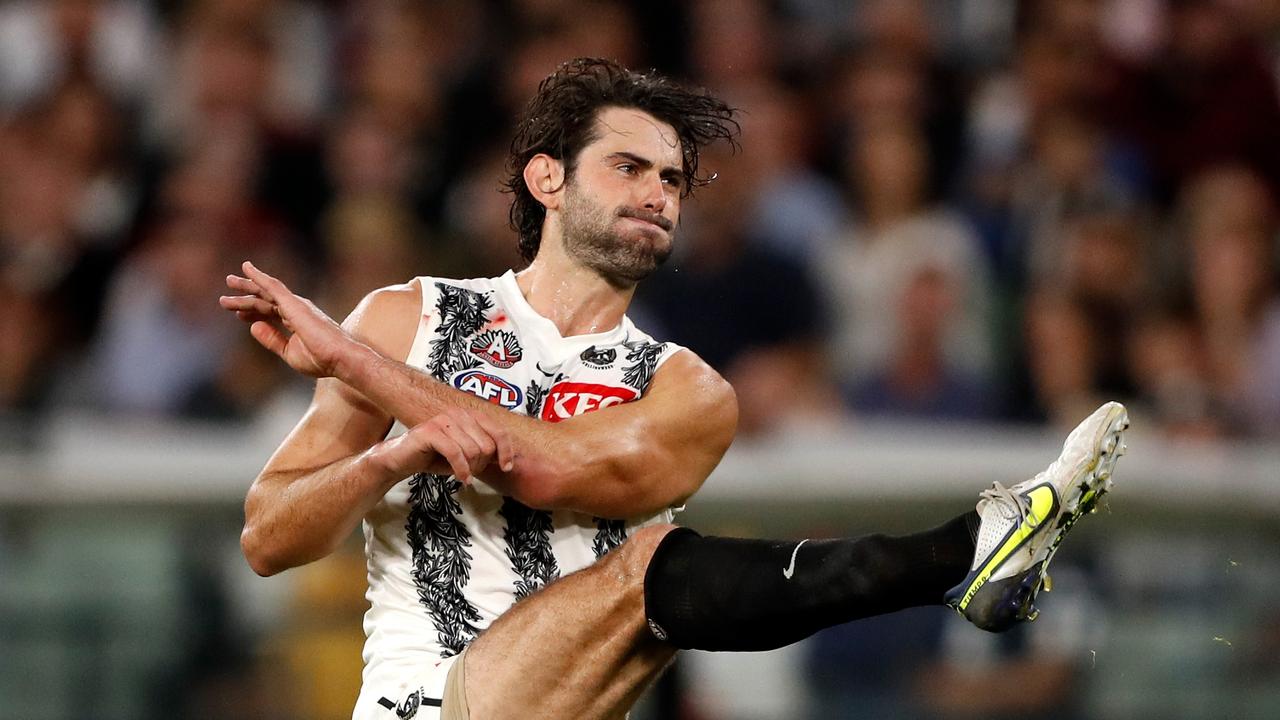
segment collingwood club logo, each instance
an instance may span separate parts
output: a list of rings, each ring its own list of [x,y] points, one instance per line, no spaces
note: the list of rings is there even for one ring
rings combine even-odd
[[[511,367],[522,358],[522,349],[514,334],[506,331],[496,330],[490,330],[477,335],[472,341],[469,347],[471,353],[488,363],[496,367],[505,369]]]
[[[592,345],[582,352],[580,356],[583,363],[594,368],[605,368],[611,366],[616,359],[617,354],[615,349],[609,348],[599,349]]]
[[[379,705],[394,713],[401,720],[410,720],[416,716],[420,708],[424,705],[439,707],[443,705],[441,701],[425,697],[423,689],[419,688],[411,693],[398,705],[390,699],[384,696],[377,701]]]

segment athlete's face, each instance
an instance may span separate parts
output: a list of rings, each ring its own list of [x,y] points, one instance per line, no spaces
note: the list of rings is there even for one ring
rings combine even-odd
[[[597,139],[581,150],[574,173],[566,184],[561,216],[565,251],[571,257],[618,286],[632,285],[652,273],[671,253],[684,182],[681,147],[673,128],[636,109],[610,108],[599,112],[596,131]]]

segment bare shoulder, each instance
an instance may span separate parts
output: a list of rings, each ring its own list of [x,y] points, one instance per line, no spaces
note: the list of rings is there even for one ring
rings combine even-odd
[[[416,334],[422,305],[422,293],[420,281],[415,279],[405,283],[380,288],[367,294],[343,323],[343,327],[356,339],[367,344],[385,356],[402,362],[407,357]]]
[[[682,414],[717,434],[727,434],[726,444],[736,431],[738,412],[736,394],[729,382],[692,350],[683,349],[670,357],[655,374],[649,395],[679,404]]]
[[[678,384],[687,390],[692,389],[697,390],[699,394],[706,394],[720,400],[735,399],[734,391],[729,383],[713,368],[692,350],[682,349],[671,356],[659,369],[654,378],[655,387],[661,384]]]

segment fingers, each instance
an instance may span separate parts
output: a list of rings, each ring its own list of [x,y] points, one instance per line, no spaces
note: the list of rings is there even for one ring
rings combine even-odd
[[[261,289],[257,283],[247,278],[232,274],[226,277],[226,284],[230,289],[238,291],[248,295],[261,296]]]
[[[413,464],[413,470],[424,469],[436,465],[441,459],[457,479],[465,484],[469,484],[474,473],[473,469],[474,459],[479,454],[479,449],[469,435],[456,426],[448,414],[441,414],[410,429],[403,438],[407,442],[415,449],[419,456]]]
[[[268,300],[273,302],[293,296],[293,294],[283,282],[257,268],[251,262],[246,260],[242,264],[242,269],[248,280],[257,286],[259,295]]]
[[[269,304],[275,306],[278,313],[281,302],[288,303],[293,301],[297,298],[282,281],[260,270],[249,261],[244,261],[241,267],[246,276],[228,275],[226,279],[227,286],[248,296],[256,297]]]
[[[492,442],[479,431],[478,427],[468,415],[462,412],[455,411],[448,413],[447,418],[443,423],[444,432],[461,448],[465,457],[471,474],[477,473],[483,470],[489,463],[492,451]]]
[[[473,470],[479,472],[489,465],[494,458],[497,447],[494,438],[484,429],[479,421],[479,414],[461,410],[449,412],[450,418],[456,423],[453,427],[466,438],[464,444],[469,450],[474,450],[474,454],[468,454],[472,461]]]
[[[244,296],[219,296],[219,304],[222,308],[239,313],[250,313],[266,317],[278,317],[276,309],[274,305],[253,295]]]
[[[282,358],[286,357],[285,352],[288,342],[288,338],[282,330],[271,322],[262,319],[254,320],[250,317],[246,318],[242,316],[241,319],[251,322],[250,333],[259,344]]]
[[[278,315],[288,330],[301,334],[313,352],[321,349],[320,355],[327,356],[326,349],[332,349],[334,343],[342,344],[334,333],[341,333],[340,326],[308,299],[294,293],[281,281],[257,268],[250,261],[245,261],[242,266],[247,278],[229,274],[226,280],[228,287],[241,292],[247,297],[254,298],[253,307],[230,307],[226,304],[233,301],[223,301],[223,306],[229,309],[246,310],[257,313]]]
[[[397,454],[407,466],[412,463],[415,471],[439,463],[446,464],[456,478],[467,485],[476,475],[484,470],[496,459],[503,470],[510,470],[513,465],[513,453],[507,434],[497,422],[481,413],[454,408],[412,428],[403,439],[418,455],[418,459],[409,463],[407,457]]]
[[[510,472],[514,467],[514,458],[515,454],[509,434],[504,426],[494,418],[484,413],[475,413],[473,416],[483,432],[491,439],[494,445],[493,451],[499,466],[503,472]]]
[[[464,484],[470,484],[472,477],[470,464],[467,457],[460,444],[451,435],[435,435],[430,438],[430,447],[436,451],[449,465],[455,477]]]

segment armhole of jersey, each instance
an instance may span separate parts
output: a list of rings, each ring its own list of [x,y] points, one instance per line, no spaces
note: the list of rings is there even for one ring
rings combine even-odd
[[[404,363],[416,368],[424,368],[426,359],[429,352],[429,343],[431,335],[430,329],[437,320],[432,311],[434,307],[434,299],[437,293],[433,278],[425,277],[417,277],[421,290],[421,306],[418,313],[418,320],[414,338],[409,352]]]
[[[655,367],[655,372],[664,365],[666,361],[678,353],[687,350],[686,347],[670,342],[665,342],[666,346]],[[681,505],[669,507],[661,512],[657,517],[661,519],[660,521],[669,524],[674,523],[676,514],[684,512],[688,503],[682,503]]]
[[[671,342],[667,342],[663,344],[667,346],[662,354],[658,359],[655,370],[661,368],[666,362],[669,359],[678,353],[688,349],[685,347]]]
[[[436,292],[433,279],[426,277],[417,277],[421,288],[421,298],[422,304],[418,312],[418,319],[414,337],[409,352],[404,361],[405,364],[415,368],[424,369],[426,359],[430,349],[431,326],[436,320],[428,308],[434,308],[434,299]],[[388,432],[387,437],[394,437],[403,434],[407,429],[399,420],[395,420]]]
[[[686,347],[670,342],[664,342],[664,351],[658,358],[654,368],[654,375],[658,372],[667,361],[678,353],[687,350]],[[646,385],[645,393],[647,394],[648,387]]]

